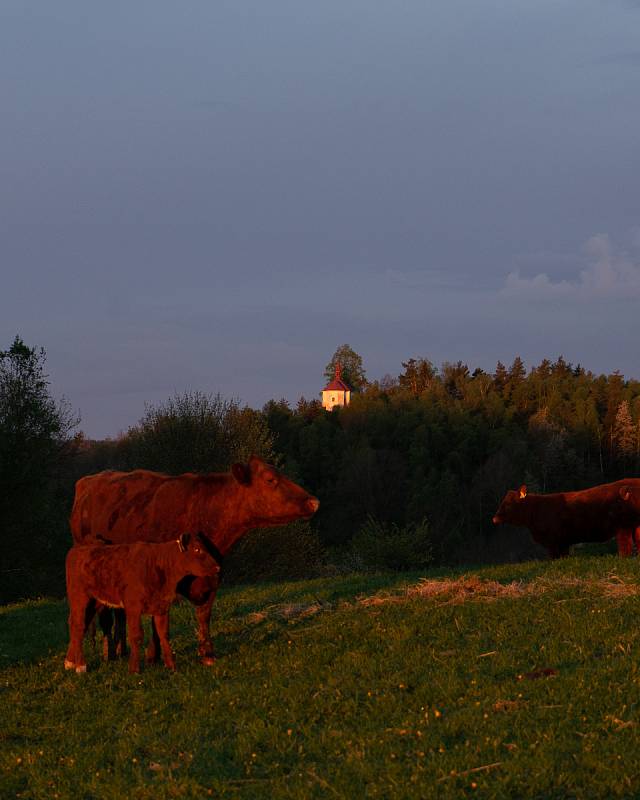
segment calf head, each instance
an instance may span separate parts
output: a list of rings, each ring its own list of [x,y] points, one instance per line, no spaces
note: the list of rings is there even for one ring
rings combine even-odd
[[[524,484],[517,490],[509,490],[503,499],[492,520],[494,524],[519,524],[522,517],[523,506],[523,502],[527,496],[527,488]]]
[[[252,527],[264,527],[281,525],[299,519],[309,519],[318,509],[320,504],[318,499],[307,492],[301,487],[289,479],[279,470],[255,456],[250,457],[248,464],[233,464],[232,473],[235,479],[242,488],[242,500],[252,518]]]
[[[185,574],[188,574],[201,577],[211,576],[219,573],[220,567],[216,560],[210,553],[200,534],[194,536],[189,533],[184,533],[175,541],[178,545],[180,564],[185,570]]]

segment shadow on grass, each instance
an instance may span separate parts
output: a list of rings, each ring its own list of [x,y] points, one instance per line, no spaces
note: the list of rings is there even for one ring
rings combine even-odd
[[[331,603],[363,593],[370,593],[417,580],[417,574],[361,574],[294,582],[249,585],[222,590],[213,610],[212,627],[214,631],[217,623],[232,615],[244,615],[273,604],[303,602],[318,599]],[[33,663],[54,653],[63,653],[68,643],[67,606],[65,601],[41,599],[0,606],[0,669],[15,665]],[[189,639],[193,634],[193,609],[188,610]],[[226,655],[235,650],[234,642],[228,642],[229,646],[220,648],[221,653]],[[244,641],[243,632],[231,636],[232,640]],[[145,617],[145,634],[149,624]]]
[[[0,607],[0,669],[16,663],[29,663],[49,655],[51,651],[59,652],[66,647],[68,635],[67,626],[67,606],[64,601],[54,600],[37,600]]]

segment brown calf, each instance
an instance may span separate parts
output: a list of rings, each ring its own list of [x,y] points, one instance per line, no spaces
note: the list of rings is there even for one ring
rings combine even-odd
[[[601,542],[616,537],[620,555],[626,556],[632,553],[635,533],[640,521],[633,512],[629,503],[625,504],[621,497],[621,488],[640,489],[640,479],[627,479],[578,491],[547,494],[528,494],[525,484],[518,489],[507,492],[493,518],[494,525],[504,523],[528,528],[534,540],[546,548],[551,558],[566,556],[572,545],[585,542]]]
[[[202,532],[217,560],[221,559],[238,539],[251,529],[281,525],[300,519],[308,519],[318,510],[319,501],[276,469],[253,455],[247,464],[234,463],[230,473],[168,475],[142,470],[127,472],[108,471],[82,478],[77,483],[70,523],[74,542],[79,543],[102,536],[116,543],[143,541],[161,542],[174,539],[184,530]],[[218,587],[218,576],[196,577],[192,575],[180,582],[179,591],[195,605],[198,622],[199,655],[203,664],[212,665],[215,657],[209,631],[211,609]],[[147,652],[147,660],[155,660],[159,656],[155,636]]]
[[[151,614],[154,636],[158,636],[164,662],[168,668],[175,669],[175,660],[168,641],[169,608],[176,595],[178,583],[187,575],[214,576],[219,572],[219,566],[198,537],[184,534],[176,540],[159,544],[140,543],[103,546],[73,546],[67,555],[66,564],[67,595],[70,608],[69,619],[70,642],[65,662],[65,669],[73,669],[77,672],[86,672],[82,643],[85,633],[95,614],[97,605],[124,609],[129,625],[130,656],[129,672],[138,672],[140,668],[140,647],[143,637],[141,622],[141,614]]]

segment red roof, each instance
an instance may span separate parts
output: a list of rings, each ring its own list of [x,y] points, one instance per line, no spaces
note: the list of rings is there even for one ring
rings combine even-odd
[[[327,385],[323,391],[350,391],[350,387],[342,381],[341,369],[341,365],[338,361],[335,366],[335,376],[333,380]]]
[[[341,379],[334,378],[334,380],[329,383],[323,391],[336,391],[334,390],[343,391],[350,391],[350,387],[344,383]]]

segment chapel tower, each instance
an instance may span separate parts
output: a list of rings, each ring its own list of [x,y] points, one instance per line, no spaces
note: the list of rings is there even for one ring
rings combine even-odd
[[[322,405],[324,409],[331,410],[336,406],[340,407],[348,405],[350,401],[351,389],[342,379],[341,369],[341,365],[338,361],[335,367],[335,374],[334,378],[325,388],[322,392]]]

